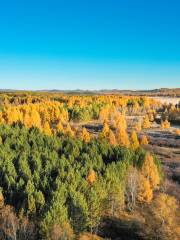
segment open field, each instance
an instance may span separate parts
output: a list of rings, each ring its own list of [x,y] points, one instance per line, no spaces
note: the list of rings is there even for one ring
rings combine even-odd
[[[163,104],[166,104],[164,103],[169,104],[174,104],[175,105],[179,103],[180,101],[180,97],[170,97],[167,96],[163,97],[149,97],[154,99],[158,101],[159,101]]]

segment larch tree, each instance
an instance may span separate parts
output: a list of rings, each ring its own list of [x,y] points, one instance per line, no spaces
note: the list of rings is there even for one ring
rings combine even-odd
[[[140,144],[143,145],[148,145],[148,140],[146,135],[143,135],[141,138]]]
[[[152,218],[150,222],[146,222],[150,228],[150,238],[152,239],[169,240],[167,239],[179,240],[180,234],[180,228],[179,223],[180,219],[179,212],[179,206],[178,202],[174,197],[164,193],[159,193],[158,195],[153,202],[151,208],[150,208],[153,219]]]
[[[59,120],[56,125],[56,128],[57,132],[63,132],[64,129],[62,124],[60,120]]]
[[[0,124],[4,123],[4,120],[2,111],[0,111]]]
[[[149,118],[147,114],[146,114],[143,120],[142,128],[143,127],[145,129],[150,128],[151,124],[149,120]]]
[[[139,175],[139,179],[137,198],[140,202],[147,202],[147,203],[151,202],[151,201],[153,197],[153,191],[150,184],[149,180],[146,178],[141,174]]]
[[[133,150],[136,150],[139,146],[139,142],[136,132],[133,130],[131,134],[131,146]]]
[[[81,134],[81,138],[84,142],[88,143],[90,140],[90,135],[86,128],[84,127],[83,126]]]
[[[144,160],[141,171],[142,171],[143,176],[149,181],[150,185],[152,188],[153,189],[158,188],[158,186],[160,183],[160,178],[158,170],[156,164],[154,163],[154,159],[152,155],[149,153],[147,153]]]
[[[26,110],[25,109],[23,117],[23,121],[24,125],[28,128],[31,127],[31,120],[29,112]]]
[[[138,121],[135,125],[134,127],[135,131],[139,132],[140,131],[141,131],[142,126],[141,125],[141,121]]]
[[[64,129],[65,135],[72,137],[74,137],[75,134],[71,127],[69,123],[66,125],[65,131]]]
[[[116,145],[117,143],[115,135],[111,129],[109,132],[108,140],[111,145]]]
[[[39,114],[37,110],[32,110],[31,115],[31,122],[32,126],[34,126],[38,128],[41,128],[41,119]]]
[[[103,128],[101,133],[100,134],[100,138],[106,138],[107,139],[109,135],[110,129],[108,123],[105,121],[103,125]]]
[[[116,130],[116,134],[117,144],[121,145],[119,146],[124,146],[128,147],[130,144],[128,135],[125,129],[126,128],[120,127],[119,126]]]
[[[96,174],[94,170],[92,169],[91,169],[88,174],[86,179],[89,184],[89,185],[93,185],[94,181],[95,183],[96,178]]]
[[[161,127],[162,129],[166,129],[170,128],[170,122],[166,119],[165,121],[161,121]]]
[[[44,124],[43,128],[43,132],[47,135],[52,135],[52,133],[49,123],[46,121]]]
[[[109,110],[106,106],[105,108],[102,108],[99,114],[99,119],[103,122],[108,120],[109,116]]]

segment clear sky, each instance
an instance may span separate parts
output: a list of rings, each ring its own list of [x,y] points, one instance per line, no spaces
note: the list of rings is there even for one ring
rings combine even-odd
[[[29,89],[117,89],[147,89],[163,87],[180,87],[180,0],[174,0],[66,0],[5,0],[0,2],[0,88]]]

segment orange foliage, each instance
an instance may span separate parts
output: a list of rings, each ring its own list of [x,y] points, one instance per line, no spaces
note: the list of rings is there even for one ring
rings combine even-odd
[[[85,233],[81,234],[78,238],[78,240],[102,240],[102,238],[96,235],[88,233]]]
[[[136,150],[139,146],[139,143],[137,135],[135,131],[132,131],[131,136],[131,145],[132,149]]]
[[[90,135],[88,131],[87,131],[85,127],[82,128],[81,139],[87,143],[90,141]]]
[[[153,156],[149,153],[147,153],[145,157],[144,162],[142,168],[142,173],[145,178],[149,181],[150,185],[152,188],[153,189],[157,188],[160,182],[159,172],[158,171],[157,167],[154,162]]]
[[[146,136],[147,135],[143,135],[140,142],[141,145],[147,145],[148,144],[148,140]]]
[[[116,138],[112,130],[110,130],[109,133],[108,140],[111,145],[116,145],[117,143]]]
[[[164,120],[166,121],[161,121],[161,128],[164,129],[170,128],[170,122],[167,121],[169,120]]]
[[[128,147],[130,144],[128,135],[125,129],[126,128],[120,127],[119,126],[116,130],[116,134],[117,144],[121,145],[119,146],[124,146]]]
[[[96,174],[94,170],[90,170],[90,171],[86,179],[89,184],[91,185],[95,182],[96,178]]]
[[[151,201],[153,196],[153,192],[149,182],[147,178],[145,178],[141,173],[139,176],[139,181],[138,196],[138,200],[141,202],[147,202],[147,203]]]
[[[43,127],[43,132],[47,135],[52,135],[52,133],[49,123],[46,121]]]
[[[144,120],[143,118],[143,123],[142,127],[146,129],[146,128],[150,128],[151,125],[149,119],[148,115],[145,115]]]

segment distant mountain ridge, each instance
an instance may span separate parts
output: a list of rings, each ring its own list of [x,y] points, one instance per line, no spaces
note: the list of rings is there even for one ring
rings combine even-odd
[[[145,96],[143,95],[152,96],[169,96],[180,97],[180,88],[159,88],[161,89],[143,90],[129,90],[111,89],[93,90],[83,90],[79,89],[69,90],[64,90],[54,89],[50,90],[46,89],[42,90],[23,90],[5,89],[0,89],[1,94],[2,93],[19,92],[44,92],[55,93],[74,94],[88,95],[95,94],[113,94],[132,95],[140,95]]]

